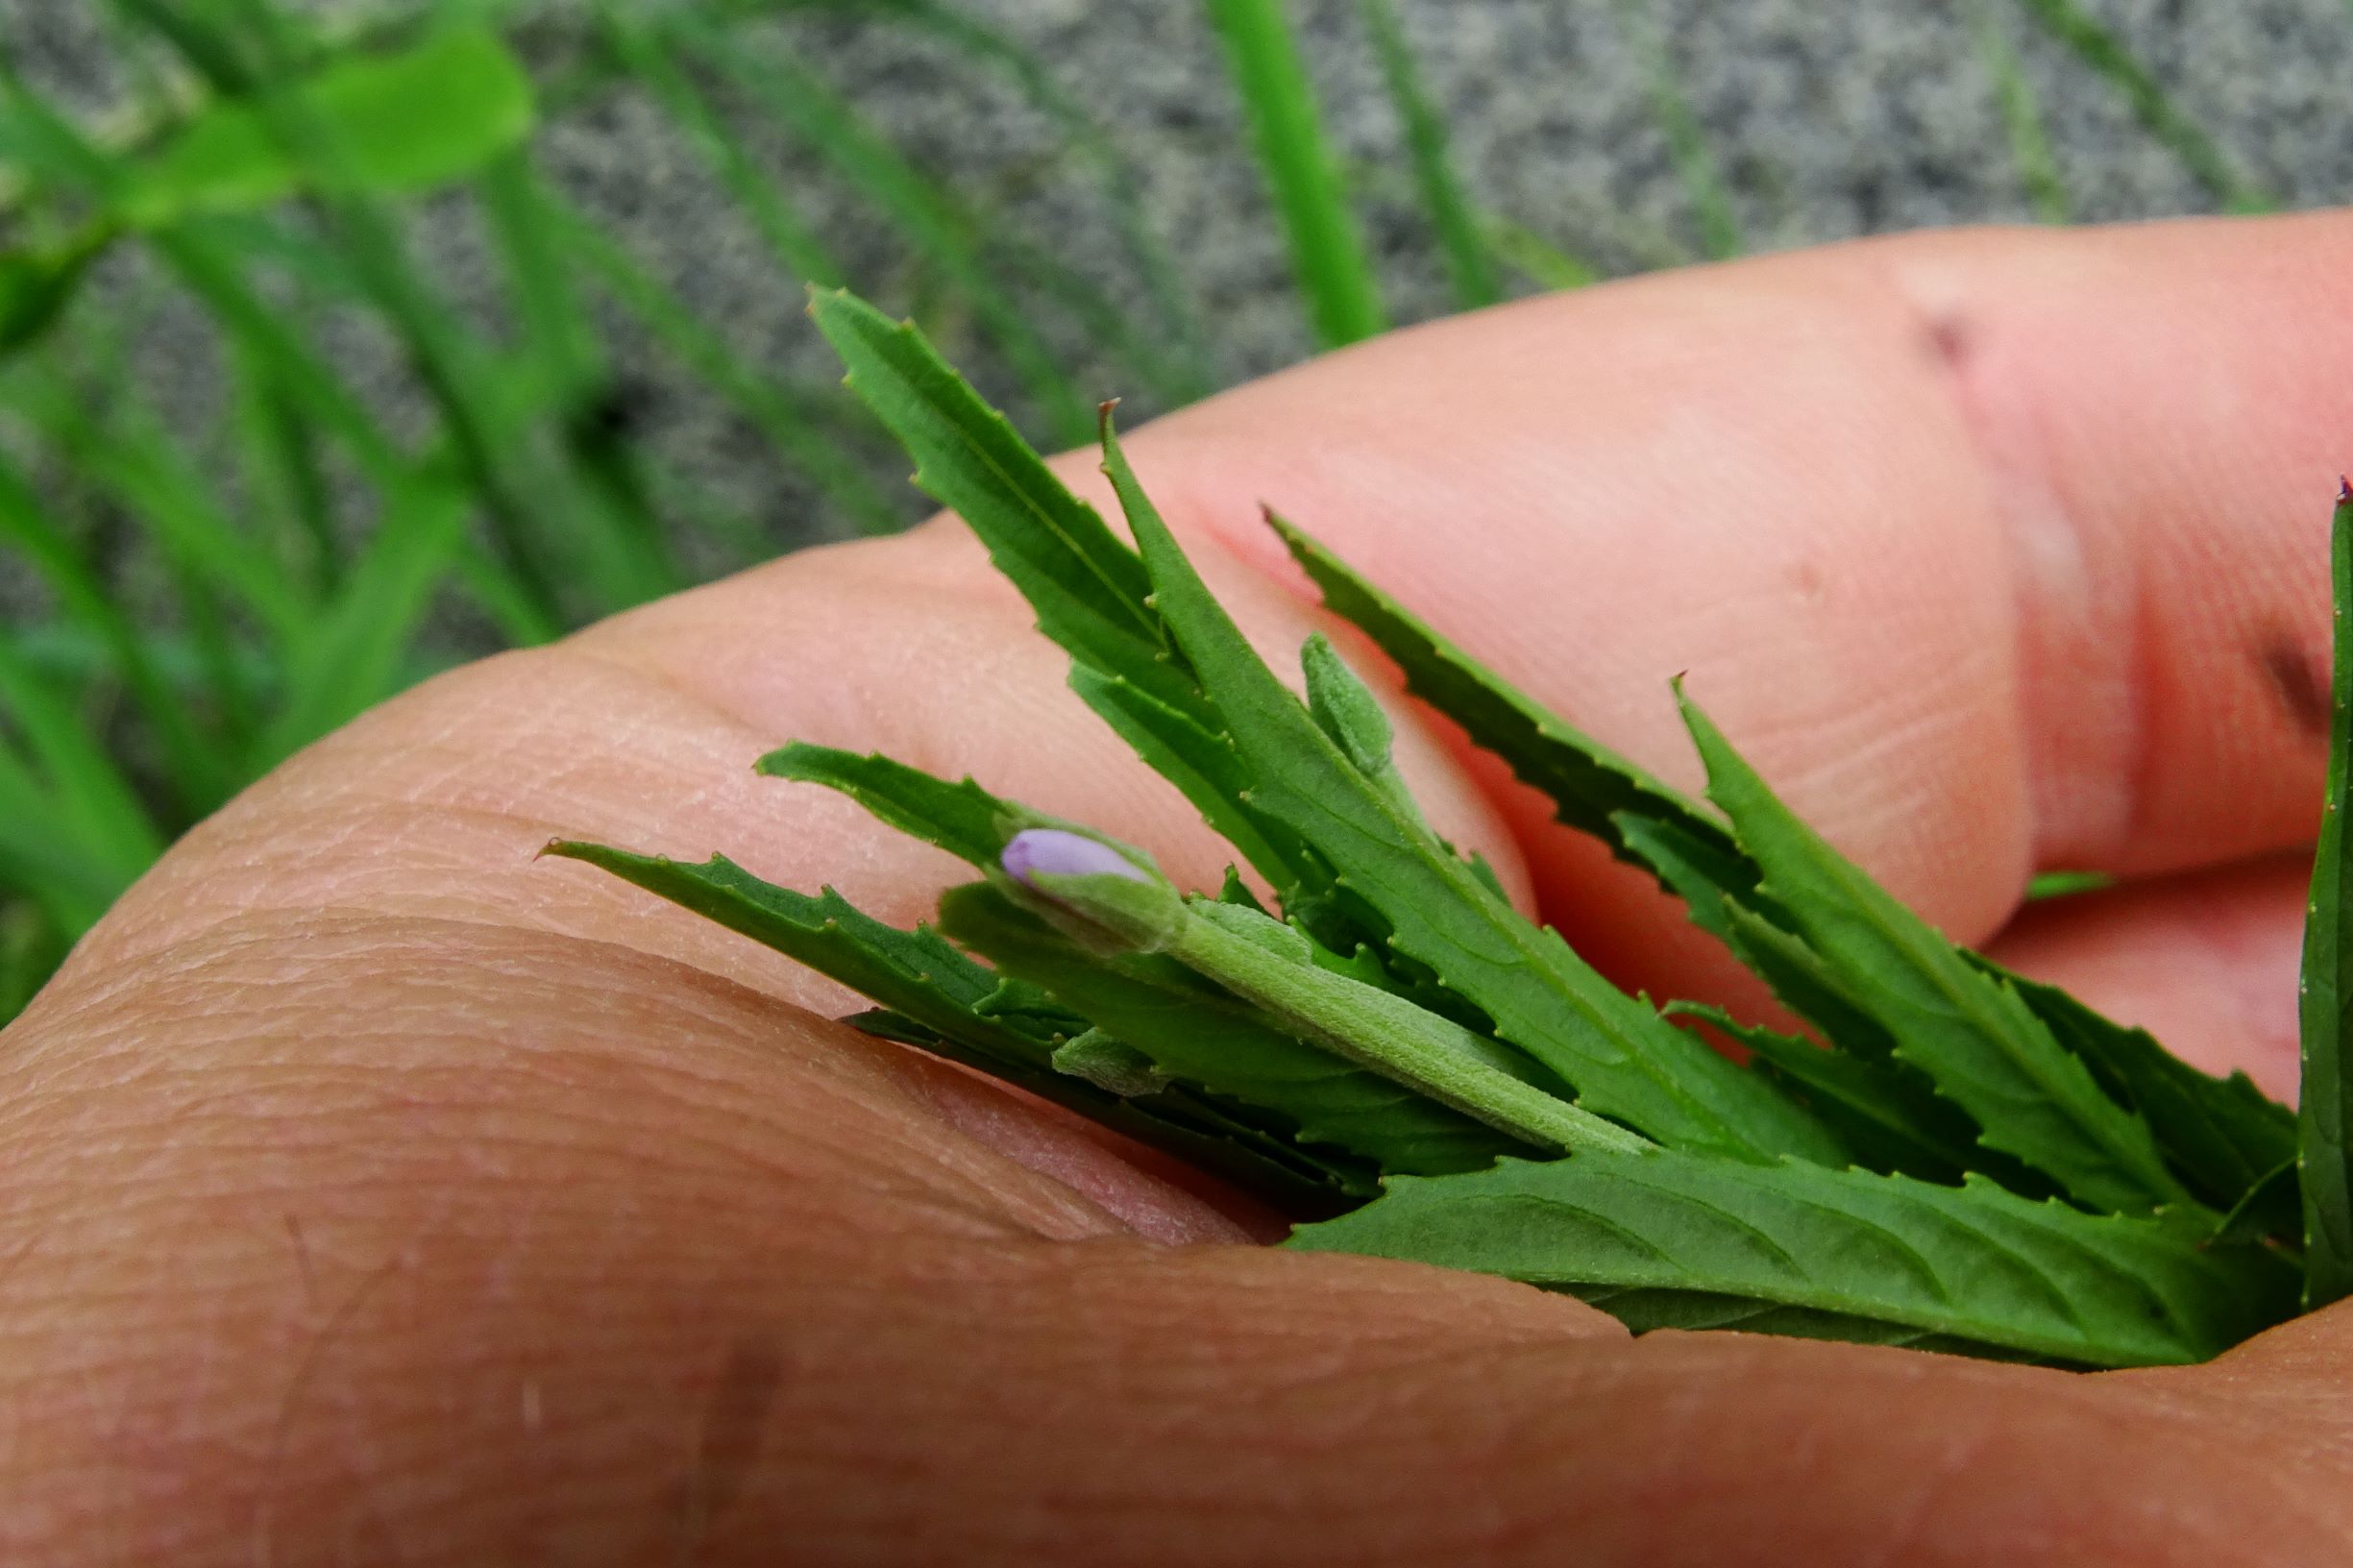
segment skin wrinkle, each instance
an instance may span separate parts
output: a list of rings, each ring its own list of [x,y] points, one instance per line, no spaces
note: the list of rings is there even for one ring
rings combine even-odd
[[[318,1372],[320,1361],[338,1335],[385,1280],[401,1265],[397,1254],[362,1278],[320,1327],[296,1362],[281,1399],[271,1432],[269,1455],[263,1466],[264,1482],[255,1512],[254,1555],[263,1568],[276,1564],[275,1481],[284,1465],[288,1433],[303,1398]]]
[[[872,1069],[885,1064],[874,1059],[884,1054],[866,1044],[862,1037],[851,1037],[862,1047],[853,1053],[837,1050],[821,1052],[810,1059],[812,1064],[825,1067],[840,1088],[850,1088],[852,1080],[843,1077],[839,1068],[855,1060],[863,1065],[856,1081],[875,1089],[891,1078],[886,1066],[883,1078],[876,1078]],[[922,1164],[939,1176],[958,1167],[964,1148],[952,1142],[940,1149],[930,1151]],[[715,998],[724,996],[734,1005],[743,992],[730,983],[706,975],[701,980],[705,994]],[[860,1090],[861,1098],[870,1110],[878,1111],[886,1104],[904,1104],[905,1090],[902,1083],[893,1082],[888,1100],[874,1098],[869,1090]],[[996,1185],[979,1175],[979,1167],[973,1165],[967,1170],[974,1192],[996,1192]],[[642,968],[646,960],[627,949],[612,948],[613,959],[633,960]],[[269,937],[246,935],[244,940],[248,944],[257,942],[265,947],[271,945]],[[609,965],[597,965],[587,972],[601,975],[609,972]],[[674,1010],[684,994],[674,991],[668,998]],[[479,927],[483,939],[503,928]],[[296,1017],[306,1004],[299,1002],[291,1004]],[[482,955],[470,952],[467,956],[480,964]],[[1066,1233],[1067,1220],[1053,1227]],[[315,926],[310,932],[314,940],[322,934]],[[289,1038],[299,1038],[299,1032],[289,1029]],[[365,943],[356,956],[365,957]],[[1049,1190],[1061,1190],[1059,1181]],[[694,1017],[690,1012],[683,1017],[689,1021]],[[890,1048],[890,1054],[895,1056],[895,1048]],[[184,1103],[176,1109],[185,1111]],[[448,932],[435,933],[446,938]],[[807,1020],[814,1027],[817,1020]]]

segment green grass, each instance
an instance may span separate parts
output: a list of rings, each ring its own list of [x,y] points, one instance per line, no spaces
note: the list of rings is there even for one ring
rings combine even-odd
[[[2025,197],[2038,220],[2061,226],[2072,220],[2072,204],[2035,95],[2019,58],[1991,5],[1979,3],[1971,17],[1979,58],[1991,84]]]
[[[1093,110],[1061,66],[955,0],[609,0],[587,28],[502,0],[343,9],[323,19],[276,0],[101,0],[123,96],[97,116],[68,115],[0,49],[0,579],[34,611],[0,625],[0,1020],[16,1011],[75,940],[174,838],[298,747],[470,650],[539,642],[763,551],[757,530],[650,450],[632,413],[631,354],[653,355],[664,394],[725,413],[790,495],[810,498],[809,540],[895,530],[919,509],[838,385],[782,373],[575,202],[541,154],[550,127],[630,92],[654,109],[763,248],[779,299],[845,277],[846,245],[821,217],[846,198],[893,251],[909,304],[935,332],[963,328],[1037,429],[1075,443],[1107,391],[1173,408],[1229,380],[1220,326],[1197,295],[1187,236],[1156,226],[1134,154],[1153,132]],[[1218,149],[1258,168],[1311,343],[1336,347],[1386,330],[1392,290],[1365,235],[1370,210],[1411,213],[1458,307],[1596,282],[1607,268],[1674,264],[1691,247],[1571,190],[1542,212],[1498,213],[1479,199],[1409,39],[1447,18],[1437,0],[1359,0],[1355,22],[1389,146],[1342,159],[1293,23],[1282,0],[1202,0],[1194,19],[1228,73],[1238,119]],[[1092,193],[1116,257],[1099,269],[1001,216],[999,194],[942,179],[804,46],[812,18],[902,31],[936,44],[974,82],[1008,88],[1051,135],[1053,168]],[[2073,0],[2016,0],[2030,46],[2053,49],[2086,89],[2112,92],[2227,208],[2254,208],[2270,199],[2118,37]],[[1741,251],[1740,191],[1703,135],[1653,0],[1616,0],[1705,256]],[[2049,221],[2067,216],[2067,185],[2011,38],[1981,8],[1977,43],[2030,207]],[[149,321],[196,315],[211,345],[209,419],[159,407],[141,392],[133,350]],[[421,226],[455,223],[478,233],[492,288],[459,297],[417,244]],[[398,362],[398,393],[357,378],[341,345],[370,341]],[[1071,375],[1091,355],[1117,384]]]
[[[1290,251],[1294,276],[1318,344],[1336,348],[1384,331],[1389,323],[1364,240],[1342,179],[1339,159],[1324,131],[1315,90],[1280,0],[1206,0],[1209,16],[1223,45],[1251,142]]]

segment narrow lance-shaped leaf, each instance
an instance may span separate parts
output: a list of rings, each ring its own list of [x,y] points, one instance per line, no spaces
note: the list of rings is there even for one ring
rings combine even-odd
[[[1355,625],[1398,665],[1409,690],[1462,727],[1474,743],[1499,756],[1522,781],[1552,797],[1562,823],[1599,839],[1623,859],[1648,867],[1627,843],[1617,820],[1621,814],[1672,826],[1710,851],[1739,863],[1743,858],[1722,822],[1706,808],[1565,723],[1435,631],[1296,526],[1269,511],[1267,521],[1322,594],[1326,607]]]
[[[1881,889],[1787,809],[1700,711],[1685,699],[1684,719],[1707,767],[1711,797],[1730,815],[1744,848],[1766,871],[1765,887],[1847,993],[1889,1030],[1897,1057],[1918,1066],[1977,1120],[1985,1143],[2047,1173],[2077,1200],[2103,1212],[2141,1211],[2189,1197],[2162,1160],[2146,1122],[2104,1094],[2083,1063],[2064,1049],[2011,988],[1975,968],[1947,940]]]
[[[1784,1331],[1896,1342],[1930,1336],[2029,1358],[2104,1368],[2202,1361],[2293,1312],[2294,1269],[2266,1248],[2207,1246],[2204,1228],[2178,1219],[2098,1216],[2017,1196],[1981,1178],[1961,1188],[1794,1163],[1763,1167],[1659,1150],[1634,1155],[1592,1154],[1541,1164],[1507,1159],[1486,1173],[1424,1180],[1391,1179],[1385,1197],[1359,1211],[1293,1233],[1291,1247],[1362,1253],[1486,1272],[1587,1295],[1605,1310],[1645,1307],[1638,1329],[1657,1323],[1658,1301],[1621,1291],[1697,1293],[1813,1314],[1777,1325]]]
[[[1429,627],[1297,527],[1271,515],[1269,521],[1324,596],[1326,605],[1366,633],[1400,667],[1409,690],[1463,727],[1472,740],[1504,759],[1521,779],[1554,797],[1561,821],[1601,839],[1624,859],[1650,870],[1666,889],[1685,900],[1696,921],[1724,941],[1791,1006],[1840,1045],[1868,1055],[1883,1054],[1891,1045],[1884,1029],[1857,1010],[1803,943],[1781,928],[1787,918],[1757,894],[1760,871],[1710,812],[1640,768],[1568,725]],[[2237,1125],[2254,1115],[2240,1090],[2190,1084],[2180,1073],[2159,1067],[2181,1116],[2162,1118],[2156,1130],[2169,1157],[2198,1167],[2199,1126]],[[2249,1182],[2271,1166],[2263,1157],[2277,1142],[2249,1125],[2244,1134],[2259,1145],[2243,1151]],[[2205,1201],[2225,1206],[2245,1189],[2242,1185],[2227,1197],[2198,1187]],[[2079,1035],[2052,1024],[2063,1044],[2076,1050]],[[2224,1186],[2235,1172],[2227,1164],[2214,1167]]]
[[[2305,1306],[2315,1310],[2353,1294],[2353,1164],[2347,1160],[2346,1134],[2353,1117],[2353,919],[2347,919],[2347,900],[2353,890],[2347,863],[2353,852],[2345,828],[2353,766],[2353,484],[2341,491],[2332,527],[2333,638],[2332,714],[2322,817],[2306,919],[2300,988],[2301,1084],[2299,1099],[2298,1156],[2306,1236]]]
[[[722,857],[695,866],[586,844],[558,842],[547,852],[593,864],[687,909],[701,914],[859,991],[915,1029],[883,1032],[990,1074],[1228,1177],[1275,1199],[1328,1209],[1334,1195],[1364,1190],[1363,1170],[1316,1159],[1190,1095],[1156,1093],[1128,1100],[1054,1066],[1058,1037],[1034,1034],[978,1011],[998,988],[998,978],[928,931],[906,932],[866,916],[829,888],[815,898],[768,884]]]
[[[1183,668],[1171,659],[1155,616],[1144,602],[1149,587],[1140,561],[1089,505],[1071,494],[997,411],[982,401],[911,325],[895,322],[846,292],[820,291],[812,294],[811,316],[848,367],[847,383],[893,431],[917,461],[916,484],[960,516],[983,541],[998,568],[1032,602],[1042,633],[1105,675],[1123,677],[1166,704],[1199,720],[1202,701]]]
[[[1256,1014],[1236,1014],[1230,1040],[1185,1014],[1185,1006],[1203,1002],[1201,983],[1138,959],[1120,969],[1078,949],[1025,912],[998,910],[979,890],[953,894],[943,905],[947,929],[1014,978],[1036,986],[1148,1055],[1170,1075],[1274,1113],[1312,1139],[1403,1169],[1471,1169],[1509,1144],[1451,1111],[1415,1102],[1410,1094],[1292,1039]],[[1009,841],[1024,828],[1068,826],[1023,805],[993,796],[970,779],[950,783],[891,759],[797,743],[761,759],[761,772],[823,785],[850,796],[885,822],[994,872]],[[939,1022],[868,991],[886,1006],[937,1029]],[[1242,1005],[1226,996],[1229,1013]]]
[[[1257,786],[1252,799],[1299,832],[1391,926],[1393,947],[1434,969],[1441,983],[1487,1013],[1502,1038],[1526,1050],[1574,1087],[1584,1109],[1618,1119],[1663,1142],[1755,1160],[1791,1152],[1844,1162],[1828,1132],[1768,1084],[1740,1070],[1605,981],[1551,931],[1529,924],[1435,841],[1424,824],[1360,773],[1258,656],[1199,578],[1138,485],[1107,429],[1106,465],[1151,575],[1154,600],[1212,698]]]
[[[2169,1163],[2200,1200],[2217,1209],[2230,1209],[2296,1156],[2295,1112],[2270,1099],[2241,1071],[2218,1079],[2178,1059],[2145,1031],[2117,1023],[2059,988],[2030,981],[1972,953],[1972,963],[2004,979],[2067,1049],[2083,1059],[2109,1092],[2145,1116]]]
[[[1270,883],[1320,892],[1329,880],[1312,856],[1300,854],[1296,834],[1267,818],[1247,799],[1215,714],[1146,599],[1150,586],[1136,556],[910,325],[893,322],[851,295],[837,292],[813,295],[812,316],[849,368],[848,383],[918,459],[918,484],[963,518],[990,550],[993,563],[1031,601],[1040,630],[1073,657],[1075,688],[1116,731],[1136,742],[1147,762],[1162,770]]]
[[[1668,1009],[1669,1015],[1702,1019],[1751,1053],[1752,1060],[1794,1083],[1810,1108],[1834,1128],[1864,1168],[1948,1185],[1956,1184],[1985,1157],[1975,1145],[1976,1126],[1957,1106],[1937,1096],[1932,1084],[1904,1064],[1865,1058],[1791,1035],[1740,1023],[1719,1008],[1679,1002]]]
[[[888,825],[930,843],[977,867],[993,867],[1010,832],[999,824],[1012,806],[968,778],[953,784],[879,754],[863,755],[796,741],[759,759],[755,770],[766,776],[822,785],[849,796]]]

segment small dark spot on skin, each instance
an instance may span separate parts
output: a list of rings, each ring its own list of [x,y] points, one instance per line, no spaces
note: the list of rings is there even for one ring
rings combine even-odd
[[[760,1452],[769,1416],[783,1381],[783,1365],[774,1348],[763,1340],[744,1337],[731,1346],[703,1411],[694,1461],[677,1497],[681,1538],[690,1548],[739,1499],[746,1480]]]
[[[2259,662],[2267,680],[2297,728],[2311,738],[2325,740],[2330,730],[2331,702],[2328,672],[2298,639],[2285,632],[2275,632],[2264,640],[2258,650]]]
[[[1825,595],[1825,578],[1821,568],[1811,559],[1800,559],[1790,570],[1789,578],[1792,585],[1802,599],[1809,602],[1818,602]]]
[[[1939,313],[1925,321],[1925,333],[1930,354],[1949,369],[1958,369],[1971,355],[1975,347],[1975,335],[1966,318],[1956,313]]]

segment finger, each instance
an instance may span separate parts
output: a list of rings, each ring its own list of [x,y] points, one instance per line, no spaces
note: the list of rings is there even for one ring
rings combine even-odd
[[[1677,779],[1697,780],[1662,686],[1678,671],[1802,812],[1956,936],[1980,939],[2006,918],[2032,869],[2065,865],[2143,873],[2221,861],[2302,842],[2316,822],[2326,667],[2326,522],[2339,473],[2353,461],[2353,315],[2344,308],[2353,220],[2335,214],[2260,223],[2183,224],[2093,233],[1925,234],[1645,281],[1397,335],[1202,405],[1135,442],[1138,469],[1174,509],[1258,561],[1279,565],[1250,508],[1268,500],[1539,698]],[[1592,907],[1593,862],[1543,829],[1541,802],[1510,796],[1549,909],[1574,920]]]
[[[2292,1103],[2298,1081],[2298,970],[2311,870],[2308,857],[2286,855],[2238,867],[2186,875],[2031,906],[1991,946],[1991,956],[2027,975],[2060,986],[2119,1020],[2145,1027],[2182,1058],[2210,1071],[2244,1070],[2271,1095]]]

